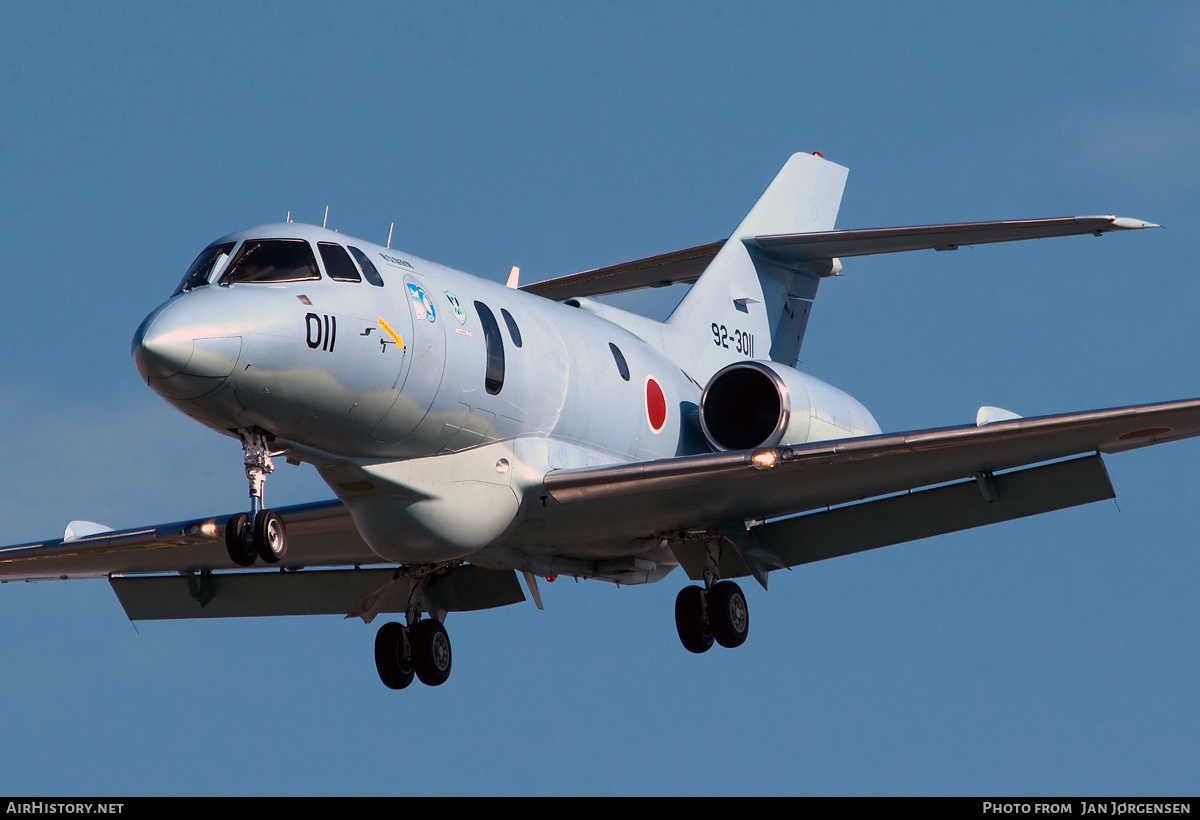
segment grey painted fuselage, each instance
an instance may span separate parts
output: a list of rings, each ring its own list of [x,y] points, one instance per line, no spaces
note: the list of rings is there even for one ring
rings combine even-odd
[[[702,389],[655,347],[621,327],[590,313],[321,228],[288,223],[232,234],[213,244],[240,243],[210,272],[211,282],[176,294],[144,320],[134,340],[135,361],[152,388],[181,411],[224,433],[257,426],[275,437],[274,448],[294,459],[311,462],[350,509],[362,537],[381,557],[401,562],[448,561],[499,543],[523,517],[522,508],[540,503],[536,491],[548,471],[709,451],[692,420]],[[332,280],[322,264],[319,280],[218,283],[245,240],[294,239],[352,247],[369,255],[385,285]],[[480,305],[491,313],[503,357],[502,383],[488,385],[488,340]]]

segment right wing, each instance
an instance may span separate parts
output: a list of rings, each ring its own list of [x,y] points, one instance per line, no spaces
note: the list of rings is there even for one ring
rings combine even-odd
[[[923,250],[953,250],[962,246],[1086,234],[1100,235],[1107,232],[1160,227],[1153,223],[1117,216],[1079,216],[1056,218],[994,221],[831,231],[742,237],[741,241],[752,250],[770,257],[793,262],[821,262],[835,258]],[[525,285],[519,289],[558,301],[696,281],[725,242],[717,241],[663,254]]]
[[[107,532],[76,538],[0,547],[0,580],[57,580],[104,577],[113,574],[129,574],[238,569],[226,552],[224,538],[225,526],[231,513],[214,517]],[[277,508],[287,527],[289,545],[286,564],[301,566],[347,566],[384,563],[367,546],[358,534],[349,513],[339,500],[320,502]]]
[[[231,563],[223,539],[227,515],[0,548],[0,582],[107,577],[130,620],[334,614],[371,620],[379,613],[404,613],[413,585],[421,585],[424,604],[448,612],[489,608],[522,602],[525,597],[513,572],[465,566],[420,578],[399,574],[365,545],[341,501],[327,501],[277,508],[288,530],[288,553],[282,563],[267,571],[247,571]]]

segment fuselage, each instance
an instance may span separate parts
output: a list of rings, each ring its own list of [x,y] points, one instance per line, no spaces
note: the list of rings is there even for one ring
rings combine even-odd
[[[650,460],[711,451],[696,417],[703,387],[648,340],[576,304],[556,302],[315,226],[285,223],[229,234],[202,251],[175,294],[143,321],[133,340],[134,363],[151,388],[182,412],[227,435],[258,430],[290,460],[311,462],[351,512],[361,536],[384,559],[410,563],[455,560],[500,543],[538,502],[542,478],[551,470]],[[861,407],[852,398],[792,370],[802,393],[815,385],[832,392],[835,406]],[[653,334],[668,326],[638,319]],[[809,401],[814,419],[829,406]]]
[[[687,419],[699,402],[701,389],[652,346],[620,327],[584,311],[314,226],[286,223],[235,233],[217,240],[202,253],[178,291],[143,321],[133,341],[133,357],[141,375],[157,393],[181,411],[226,435],[252,426],[264,430],[290,458],[312,462],[351,509],[372,547],[397,560],[414,558],[410,551],[386,546],[409,513],[389,514],[378,525],[380,491],[402,496],[405,485],[427,499],[435,494],[420,476],[400,475],[386,465],[414,463],[490,447],[503,454],[470,467],[471,457],[447,460],[464,465],[450,481],[484,488],[504,484],[501,523],[479,526],[473,510],[441,511],[434,517],[463,519],[481,535],[438,548],[439,521],[403,527],[407,541],[423,542],[419,558],[442,558],[478,548],[499,536],[516,519],[524,487],[551,469],[660,458],[705,448]],[[420,503],[397,501],[408,513]]]

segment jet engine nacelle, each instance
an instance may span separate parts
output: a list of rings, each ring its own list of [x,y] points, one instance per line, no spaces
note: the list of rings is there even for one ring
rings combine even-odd
[[[744,361],[727,366],[714,375],[702,393],[699,415],[702,429],[710,445],[717,451],[748,449],[877,434],[881,428],[867,409],[851,396],[813,377],[775,362],[765,361]]]

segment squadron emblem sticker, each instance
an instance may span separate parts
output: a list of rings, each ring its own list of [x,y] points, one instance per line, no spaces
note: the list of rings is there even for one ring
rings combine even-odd
[[[443,291],[451,306],[452,311],[457,321],[460,325],[464,325],[466,320],[466,314],[459,301],[457,296],[453,293],[449,291]]]
[[[432,324],[436,319],[436,312],[432,301],[421,287],[417,285],[409,283],[407,286],[413,306],[414,311],[418,319],[425,319]]]

